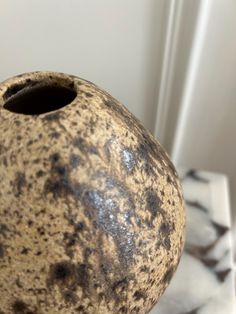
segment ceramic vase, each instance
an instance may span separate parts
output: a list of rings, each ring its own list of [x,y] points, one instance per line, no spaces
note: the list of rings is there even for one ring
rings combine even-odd
[[[165,151],[153,137],[127,109],[110,95],[90,82],[71,75],[51,72],[35,72],[16,76],[0,84],[0,299],[0,313],[31,314],[70,314],[74,313],[89,314],[141,314],[148,313],[167,287],[177,267],[183,247],[185,219],[183,198],[180,183],[175,169]]]

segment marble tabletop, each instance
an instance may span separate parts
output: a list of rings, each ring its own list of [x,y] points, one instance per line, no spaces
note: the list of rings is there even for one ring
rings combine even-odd
[[[224,175],[207,172],[191,170],[187,171],[178,170],[182,181],[187,212],[187,228],[185,249],[178,268],[169,286],[157,305],[153,309],[149,314],[236,314],[234,279],[232,245],[230,215],[230,210],[227,179]]]

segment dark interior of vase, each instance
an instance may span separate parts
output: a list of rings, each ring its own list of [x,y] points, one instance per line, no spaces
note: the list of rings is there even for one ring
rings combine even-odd
[[[38,86],[24,88],[16,93],[5,102],[4,108],[10,111],[15,113],[19,113],[29,115],[37,115],[45,113],[59,109],[71,103],[75,98],[77,94],[76,91],[67,87],[53,84],[52,85]]]

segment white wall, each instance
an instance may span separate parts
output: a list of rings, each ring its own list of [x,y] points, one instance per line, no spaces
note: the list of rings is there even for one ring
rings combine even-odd
[[[190,57],[194,38],[194,34],[201,5],[201,1],[197,0],[171,0],[168,23],[167,24],[167,32],[163,58],[161,79],[160,82],[160,87],[157,100],[157,107],[155,131],[155,135],[170,153],[172,148],[175,134],[179,111],[182,103],[181,99],[186,82],[186,74],[188,66],[188,61]]]
[[[127,106],[132,112],[136,114],[148,128],[152,130],[154,126],[156,103],[156,95],[158,91],[163,44],[168,6],[168,1],[162,0],[98,0],[0,0],[0,36],[1,40],[0,55],[0,81],[19,73],[36,70],[54,70],[74,74],[94,82],[109,92]]]
[[[186,166],[222,172],[228,175],[230,179],[231,187],[232,206],[235,224],[236,227],[236,37],[236,0],[206,0],[201,2],[199,17],[188,63],[188,71],[181,92],[180,104],[181,110],[176,130],[172,154],[175,163]],[[235,229],[235,240],[236,238],[236,228]]]

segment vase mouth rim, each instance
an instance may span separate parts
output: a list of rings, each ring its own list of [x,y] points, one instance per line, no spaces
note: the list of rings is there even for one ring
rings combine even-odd
[[[57,88],[66,89],[74,94],[73,98],[68,105],[74,102],[78,95],[79,90],[78,77],[60,72],[46,71],[35,71],[21,74],[8,79],[4,81],[0,84],[0,109],[5,108],[5,105],[19,96],[32,90],[47,88]],[[46,113],[45,111],[41,113]]]

